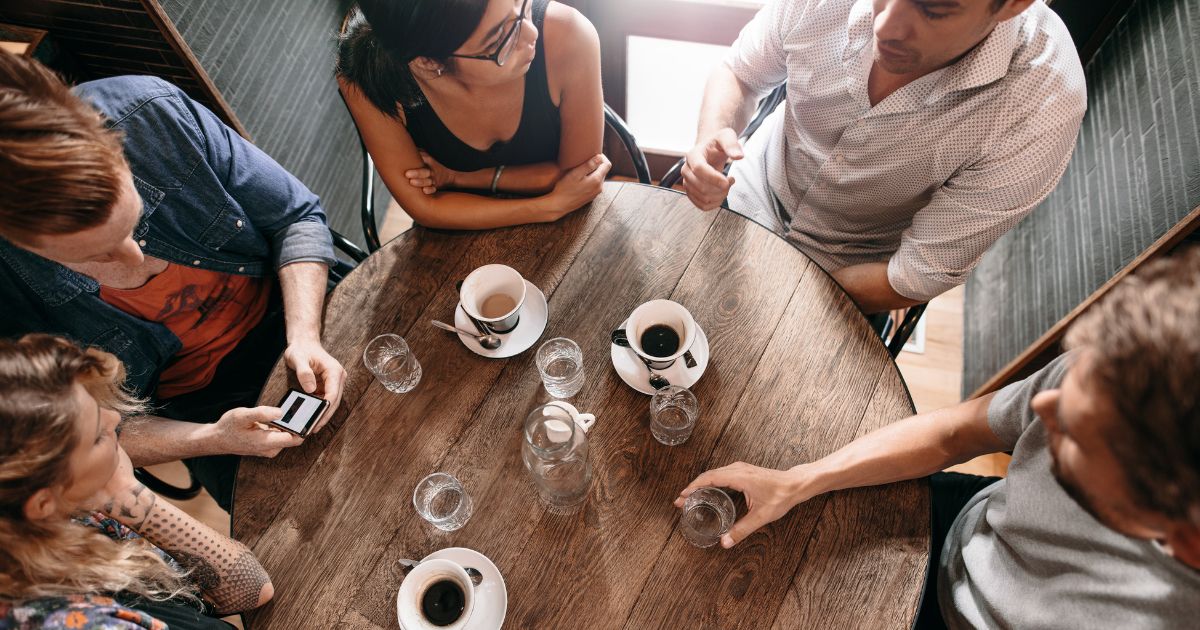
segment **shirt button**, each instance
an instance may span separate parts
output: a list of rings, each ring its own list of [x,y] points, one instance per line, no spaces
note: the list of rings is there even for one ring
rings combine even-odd
[[[845,159],[843,155],[839,153],[834,156],[834,161],[838,163],[843,163]]]
[[[243,227],[244,224],[242,220],[238,219],[237,221],[236,219],[235,226],[239,229]]]
[[[201,261],[199,260],[194,260],[192,264],[195,266],[199,266],[201,263]]]
[[[244,272],[245,268],[244,266],[240,266],[239,268],[238,266],[238,272]]]
[[[146,240],[139,240],[138,243],[139,247],[146,247],[147,243]]]

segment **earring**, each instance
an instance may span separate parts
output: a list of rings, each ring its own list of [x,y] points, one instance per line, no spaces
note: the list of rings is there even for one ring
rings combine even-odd
[[[444,71],[444,67],[443,66],[439,66],[436,71],[437,78],[442,76]]]

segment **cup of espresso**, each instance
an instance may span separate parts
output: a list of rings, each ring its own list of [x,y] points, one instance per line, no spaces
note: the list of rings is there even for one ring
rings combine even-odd
[[[407,630],[460,630],[468,625],[474,605],[473,584],[464,568],[453,561],[442,559],[430,559],[422,562],[412,569],[401,584],[397,600],[397,614],[400,625]]]
[[[696,324],[691,314],[681,305],[672,301],[660,299],[644,303],[635,309],[629,317],[625,330],[630,348],[649,363],[650,367],[659,370],[668,368],[679,358],[689,351],[696,335]]]
[[[526,296],[526,283],[520,273],[508,266],[499,264],[490,264],[478,268],[469,274],[463,282],[460,291],[460,303],[469,316],[484,323],[495,333],[501,334],[509,332],[515,328],[519,322],[519,312]]]

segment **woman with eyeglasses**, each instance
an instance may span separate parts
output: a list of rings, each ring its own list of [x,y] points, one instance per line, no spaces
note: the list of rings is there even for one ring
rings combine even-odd
[[[232,628],[216,617],[259,607],[274,595],[270,579],[250,549],[202,524],[136,481],[129,458],[117,441],[122,417],[143,412],[142,405],[122,388],[125,372],[117,357],[96,349],[85,350],[61,338],[34,333],[16,341],[0,339],[0,628],[18,630],[115,629],[205,629]]]
[[[438,228],[481,229],[557,220],[596,197],[611,165],[602,152],[604,124],[598,36],[592,24],[574,9],[550,0],[360,0],[348,15],[340,36],[337,66],[339,87],[379,172],[395,199],[421,225]]]

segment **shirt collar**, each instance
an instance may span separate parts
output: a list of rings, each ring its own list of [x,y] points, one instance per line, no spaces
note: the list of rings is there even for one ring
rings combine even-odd
[[[1027,15],[1023,13],[997,25],[983,41],[956,63],[944,69],[923,101],[927,104],[931,104],[952,92],[971,89],[992,83],[1004,77],[1019,46],[1019,35]],[[851,90],[855,91],[859,84],[864,95],[871,65],[874,59],[873,50],[873,21],[874,13],[871,0],[858,0],[851,8],[847,22],[847,40],[842,52],[842,60],[851,80]]]
[[[1007,75],[1013,58],[1019,46],[1020,39],[1019,34],[1025,19],[1025,13],[999,23],[984,40],[957,62],[949,67],[927,97],[926,102],[931,103],[953,92],[967,90],[988,85],[1001,79]]]
[[[19,247],[0,236],[0,256],[23,282],[49,306],[61,306],[84,292],[94,293],[99,290],[99,284],[95,279]],[[143,202],[142,216],[134,232],[136,239],[145,235],[149,228],[148,220],[164,197],[162,191],[134,175],[133,182]]]

